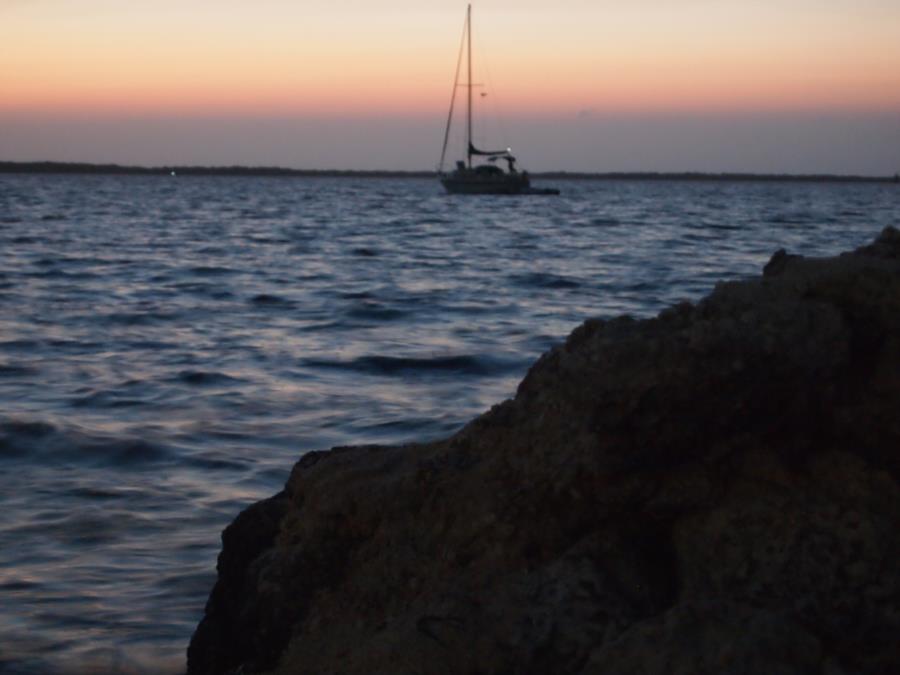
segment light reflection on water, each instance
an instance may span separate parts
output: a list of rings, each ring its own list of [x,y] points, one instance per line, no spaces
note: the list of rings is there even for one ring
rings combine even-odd
[[[900,225],[900,193],[895,186],[743,183],[563,182],[561,198],[463,198],[442,196],[435,181],[397,180],[4,176],[0,182],[0,505],[0,672],[177,672],[212,583],[220,530],[248,503],[279,490],[297,456],[309,450],[350,443],[393,443],[444,436],[511,393],[533,359],[589,316],[629,313],[645,316],[682,299],[697,299],[719,280],[757,273],[777,247],[810,254],[832,254],[863,244],[888,224]]]

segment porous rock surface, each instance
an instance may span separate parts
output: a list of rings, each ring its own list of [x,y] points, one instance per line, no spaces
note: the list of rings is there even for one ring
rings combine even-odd
[[[589,320],[533,365],[513,399],[499,404],[446,441],[399,447],[355,447],[308,454],[296,464],[282,493],[248,508],[224,531],[216,584],[187,654],[190,674],[212,673],[687,673],[900,673],[900,232],[888,227],[872,245],[828,260],[776,253],[761,278],[721,284],[699,304],[681,304],[649,320]]]

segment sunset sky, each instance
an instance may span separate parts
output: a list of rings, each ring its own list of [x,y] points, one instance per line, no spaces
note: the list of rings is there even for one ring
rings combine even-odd
[[[438,158],[466,4],[441,0],[0,0],[0,160],[112,161],[142,164],[274,164],[301,168],[432,169]],[[607,171],[626,170],[779,171],[890,174],[900,170],[900,3],[896,0],[633,0],[627,3],[598,0],[484,0],[475,4],[475,46],[479,137],[487,145],[511,145],[527,168]]]

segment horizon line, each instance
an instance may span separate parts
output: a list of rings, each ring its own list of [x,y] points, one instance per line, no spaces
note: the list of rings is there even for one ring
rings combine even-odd
[[[47,160],[27,161],[0,161],[0,173],[110,175],[235,176],[274,177],[419,178],[432,177],[439,174],[438,170],[348,169],[323,168],[317,169],[238,165],[163,165],[159,166],[125,165],[114,163],[68,162]],[[732,171],[713,172],[699,171],[606,171],[600,172],[557,170],[528,172],[534,177],[564,180],[579,179],[598,180],[679,180],[846,182],[900,183],[900,173],[882,176],[853,174],[813,173],[763,173]]]

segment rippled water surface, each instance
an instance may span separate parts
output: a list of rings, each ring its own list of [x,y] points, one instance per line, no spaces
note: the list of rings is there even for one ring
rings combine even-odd
[[[279,490],[293,462],[305,451],[350,443],[391,443],[444,436],[510,394],[533,360],[588,316],[628,313],[647,316],[680,299],[697,299],[721,279],[756,274],[777,247],[810,255],[831,254],[866,243],[885,225],[900,225],[900,189],[892,185],[647,182],[562,182],[560,198],[449,197],[431,180],[0,176],[0,572],[0,673],[180,672],[185,648],[212,585],[220,531],[245,504]]]

